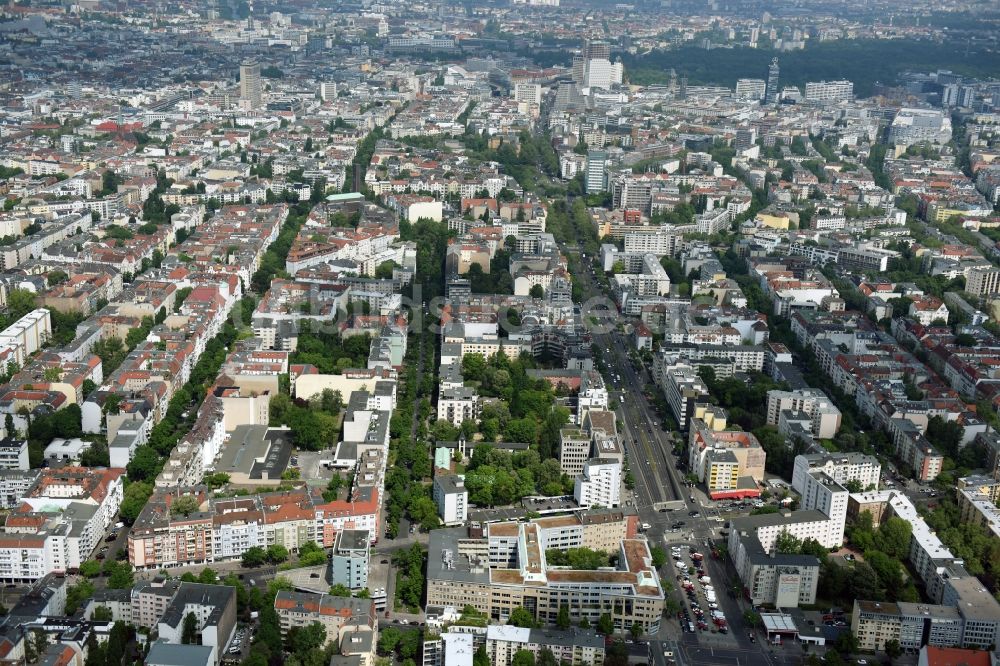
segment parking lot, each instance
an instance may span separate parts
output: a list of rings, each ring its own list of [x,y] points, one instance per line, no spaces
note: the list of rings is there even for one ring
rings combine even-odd
[[[729,636],[729,621],[721,607],[718,596],[728,594],[726,589],[716,587],[716,582],[709,575],[704,563],[705,554],[692,547],[671,546],[671,555],[676,583],[683,593],[684,605],[678,619],[682,632],[703,635],[714,635],[720,638]]]
[[[331,460],[332,452],[328,450],[316,452],[310,451],[293,451],[290,466],[300,469],[300,478],[305,481],[308,485],[326,487],[333,474],[332,470],[321,464],[322,460]],[[297,460],[298,464],[293,463]]]
[[[244,624],[238,624],[226,653],[228,658],[242,660],[242,656],[245,650],[249,648],[253,634],[252,627]]]

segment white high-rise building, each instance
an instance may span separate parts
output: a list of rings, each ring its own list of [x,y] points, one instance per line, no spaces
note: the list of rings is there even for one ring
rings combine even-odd
[[[853,82],[845,80],[833,81],[807,82],[805,89],[805,101],[826,102],[849,101],[853,99]]]
[[[618,507],[621,500],[622,465],[618,460],[595,458],[586,462],[582,474],[576,480],[574,494],[577,503],[582,507],[600,506],[605,507]]]
[[[540,84],[519,83],[515,85],[514,96],[515,101],[536,104],[540,104],[542,95]]]
[[[762,79],[756,79],[744,78],[737,81],[735,92],[737,97],[742,99],[761,100],[765,96],[766,82]]]
[[[804,495],[807,478],[811,473],[823,472],[840,484],[846,484],[854,481],[858,482],[863,490],[873,487],[877,489],[880,481],[881,465],[876,457],[857,452],[829,453],[801,454],[795,457],[792,480],[792,489]]]

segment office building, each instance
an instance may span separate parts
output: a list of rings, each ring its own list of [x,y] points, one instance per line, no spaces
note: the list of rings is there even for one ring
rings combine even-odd
[[[606,171],[607,153],[604,151],[590,150],[587,156],[587,164],[585,176],[585,191],[589,194],[604,191],[606,188]]]
[[[241,103],[250,109],[258,109],[262,107],[263,103],[263,90],[261,76],[261,68],[259,62],[252,60],[244,61],[240,66],[240,97]]]
[[[598,510],[576,515],[541,518],[525,523],[492,523],[482,526],[433,530],[430,534],[427,579],[427,605],[462,608],[469,604],[496,622],[505,622],[516,607],[526,608],[540,624],[555,624],[562,606],[568,609],[571,621],[575,625],[585,618],[593,625],[604,614],[610,615],[616,631],[625,631],[637,623],[645,634],[659,631],[664,602],[664,594],[645,539],[635,539],[636,518],[617,510]],[[617,564],[596,570],[575,570],[564,567],[549,567],[548,555],[574,547],[618,552]]]
[[[806,82],[804,100],[814,102],[830,102],[849,101],[853,99],[853,82],[845,80],[833,81]]]
[[[779,100],[779,84],[780,68],[776,56],[772,61],[768,68],[768,72],[766,81],[764,101],[767,104],[776,104]]]
[[[539,105],[541,104],[542,96],[541,88],[540,84],[522,83],[515,84],[514,95],[515,101]]]
[[[741,99],[756,100],[760,100],[764,98],[766,90],[766,82],[762,79],[758,79],[742,78],[737,81],[735,92],[736,96]]]
[[[559,458],[561,471],[572,478],[581,474],[587,461],[590,457],[592,439],[590,434],[578,428],[565,427],[560,430],[560,449]]]
[[[911,108],[901,108],[898,112],[890,125],[888,142],[899,147],[905,147],[919,143],[945,144],[952,139],[952,128],[950,116],[946,112],[939,110]]]
[[[585,462],[582,474],[575,479],[574,497],[578,505],[587,508],[592,506],[609,507],[613,508],[620,505],[621,498],[622,466],[620,461],[600,458],[595,458]]]

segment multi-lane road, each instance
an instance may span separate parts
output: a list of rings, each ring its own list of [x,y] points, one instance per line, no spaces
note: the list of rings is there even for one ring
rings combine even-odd
[[[738,588],[738,579],[726,560],[711,558],[706,543],[709,539],[717,543],[723,522],[719,509],[700,491],[687,486],[684,476],[677,470],[673,445],[683,437],[681,433],[664,431],[660,417],[645,396],[645,387],[652,382],[645,367],[633,364],[627,353],[632,344],[620,329],[618,312],[601,305],[584,312],[586,319],[593,324],[591,331],[594,345],[602,351],[603,370],[609,393],[618,403],[616,410],[629,467],[635,479],[634,505],[642,522],[651,525],[645,534],[652,545],[667,546],[679,545],[686,554],[690,545],[706,553],[704,565],[718,592],[718,602],[731,627],[728,635],[708,632],[685,633],[676,617],[664,617],[659,635],[648,642],[651,666],[699,665],[736,666],[786,666],[801,663],[801,653],[796,645],[785,648],[770,646],[758,635],[752,642],[743,618],[744,604],[729,592]],[[582,257],[578,247],[567,246],[563,251],[578,256],[581,269],[574,275],[590,299],[604,296],[594,277],[592,263]],[[687,604],[677,590],[676,571],[671,560],[660,573],[673,589],[669,594],[682,603]],[[680,528],[673,528],[679,521],[685,524]]]

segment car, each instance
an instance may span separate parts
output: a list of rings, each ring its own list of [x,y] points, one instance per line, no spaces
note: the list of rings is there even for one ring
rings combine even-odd
[[[696,517],[700,515],[700,512],[696,510],[694,510],[689,512],[689,516],[692,517]]]

